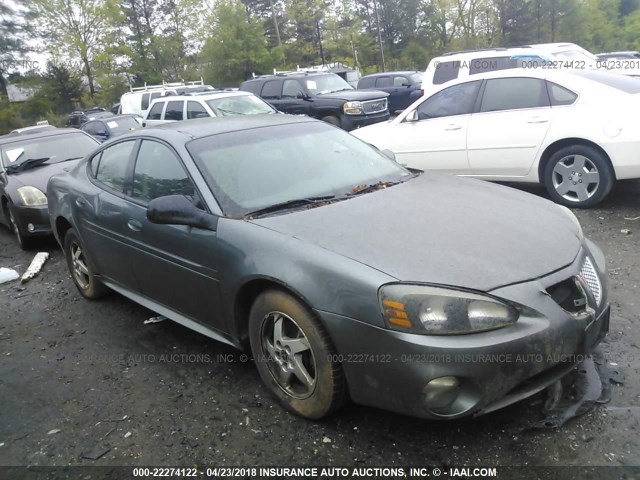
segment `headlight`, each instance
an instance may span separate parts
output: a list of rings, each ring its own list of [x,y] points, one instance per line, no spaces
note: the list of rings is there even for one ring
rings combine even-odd
[[[381,306],[387,327],[393,330],[417,334],[440,335],[465,334],[486,331],[513,325],[518,319],[519,313],[514,307],[494,297],[469,292],[429,286],[401,284],[390,284],[382,287],[379,294]]]
[[[579,231],[579,238],[581,238],[582,239],[584,235],[583,232],[580,222],[570,209],[562,205],[557,204],[557,206],[563,210],[565,214],[569,217]]]
[[[364,114],[362,102],[358,101],[354,101],[350,102],[347,102],[343,104],[343,110],[345,114],[350,115],[357,115]]]
[[[17,189],[17,192],[22,204],[25,206],[38,206],[47,205],[47,199],[45,194],[37,188],[32,186],[25,186]]]

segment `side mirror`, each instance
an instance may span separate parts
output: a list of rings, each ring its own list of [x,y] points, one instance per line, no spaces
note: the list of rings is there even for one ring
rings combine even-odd
[[[406,116],[404,120],[408,122],[415,122],[419,120],[419,118],[417,110],[413,110]]]
[[[395,154],[391,150],[387,149],[384,149],[380,152],[390,159],[397,162]]]
[[[296,98],[306,100],[310,97],[305,93],[303,92],[298,92],[296,96]]]
[[[147,217],[150,222],[157,224],[184,225],[213,231],[217,230],[218,217],[208,213],[198,208],[188,199],[184,196],[180,195],[170,195],[156,198],[150,201],[147,208]]]

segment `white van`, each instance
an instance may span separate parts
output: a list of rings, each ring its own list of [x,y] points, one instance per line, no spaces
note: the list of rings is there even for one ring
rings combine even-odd
[[[152,103],[143,122],[143,126],[152,126],[170,122],[201,118],[235,115],[270,114],[277,113],[277,110],[260,98],[247,91],[218,91],[214,93],[202,93],[178,96],[172,96],[156,99]]]
[[[131,88],[131,91],[126,93],[121,96],[118,114],[132,114],[144,117],[150,105],[153,100],[161,97],[173,95],[179,95],[190,92],[209,91],[215,90],[215,88],[209,85],[205,85],[202,79],[194,82],[188,82],[164,83],[160,85],[146,85],[142,87]]]

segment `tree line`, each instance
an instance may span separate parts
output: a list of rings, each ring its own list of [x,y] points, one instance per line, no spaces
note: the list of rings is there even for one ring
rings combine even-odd
[[[0,102],[6,103],[6,82],[37,87],[37,95],[22,107],[23,115],[32,116],[61,112],[80,104],[101,104],[108,106],[119,98],[129,82],[136,86],[170,81],[201,79],[215,86],[236,86],[250,75],[338,61],[360,68],[364,73],[386,70],[412,69],[424,70],[430,58],[446,51],[564,41],[577,43],[594,52],[622,49],[640,49],[640,0],[15,0],[10,4],[0,2]],[[18,68],[21,59],[36,51],[46,54],[50,61],[33,69]]]

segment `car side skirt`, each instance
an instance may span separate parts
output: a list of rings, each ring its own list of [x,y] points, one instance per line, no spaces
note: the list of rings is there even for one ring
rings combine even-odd
[[[190,329],[213,339],[232,346],[236,348],[242,348],[239,344],[222,333],[193,320],[169,308],[155,302],[143,296],[122,287],[101,277],[100,281],[105,285],[118,293],[143,306],[165,317]]]

